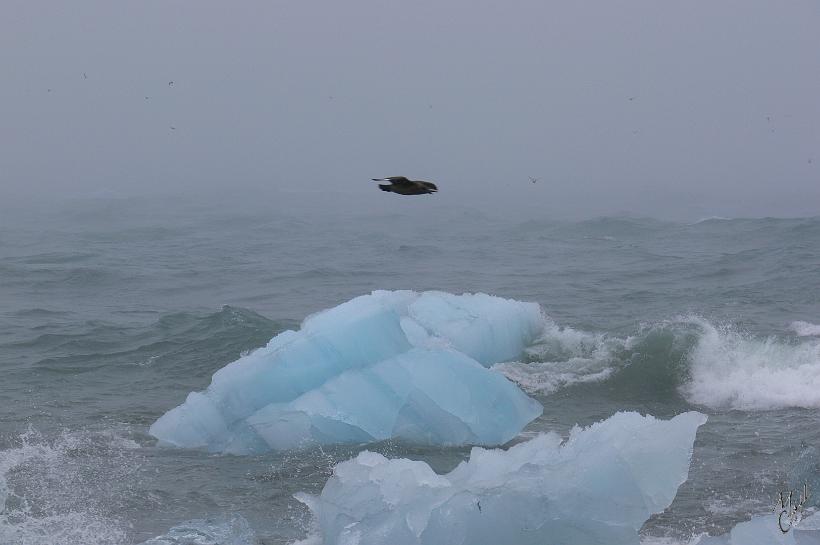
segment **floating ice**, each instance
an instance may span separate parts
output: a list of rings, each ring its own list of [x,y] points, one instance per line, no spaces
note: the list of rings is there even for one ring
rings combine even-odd
[[[820,516],[813,515],[804,519],[798,524],[792,527],[785,533],[781,531],[778,522],[778,513],[755,516],[750,520],[736,525],[728,534],[712,537],[703,537],[698,540],[694,541],[692,545],[820,545]]]
[[[167,412],[149,430],[161,443],[184,447],[203,447],[216,452],[246,453],[298,447],[313,443],[362,442],[396,437],[420,443],[497,445],[508,441],[541,412],[541,406],[500,375],[484,368],[495,363],[517,358],[539,334],[545,322],[538,305],[479,294],[458,296],[442,292],[378,291],[307,318],[298,332],[287,331],[274,337],[266,346],[216,371],[206,392],[191,392],[184,404]]]
[[[706,421],[706,416],[690,411],[665,422],[635,413],[621,413],[585,429],[574,428],[565,444],[557,434],[543,434],[504,451],[473,448],[470,459],[446,475],[437,475],[426,463],[404,459],[391,460],[368,451],[336,466],[320,496],[297,495],[312,511],[324,545],[348,543],[359,545],[439,545],[479,545],[557,543],[622,545],[639,545],[638,532],[645,520],[669,506],[681,484],[686,480],[697,428]]]

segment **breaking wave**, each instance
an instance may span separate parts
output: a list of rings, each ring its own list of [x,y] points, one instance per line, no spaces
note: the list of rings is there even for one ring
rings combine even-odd
[[[815,324],[803,321],[796,321],[791,323],[791,329],[799,336],[820,336],[820,325]]]
[[[51,543],[63,545],[117,545],[127,543],[128,524],[119,517],[129,496],[127,488],[140,465],[132,452],[139,448],[139,444],[116,431],[92,432],[64,432],[54,439],[47,439],[35,430],[30,430],[17,438],[13,447],[0,451],[0,543],[7,545],[21,545]]]
[[[525,361],[500,363],[492,367],[531,393],[551,394],[561,388],[577,383],[596,382],[609,378],[617,368],[620,357],[632,342],[632,338],[622,339],[610,337],[602,333],[590,333],[567,327],[562,327],[548,319],[543,332],[534,345],[528,348],[525,353]]]
[[[679,394],[689,403],[717,409],[766,410],[796,407],[805,408],[820,408],[820,339],[813,338],[815,325],[797,321],[793,328],[799,337],[757,336],[731,325],[716,324],[700,316],[689,315],[658,323],[645,325],[633,336],[622,338],[563,327],[550,322],[536,344],[528,349],[524,361],[497,364],[494,368],[529,392],[546,395],[574,385],[607,381],[615,390],[651,392],[657,395]]]
[[[187,521],[171,528],[166,534],[147,540],[139,545],[254,545],[258,543],[256,535],[247,520],[240,515],[234,514],[228,517],[209,519],[198,519]]]
[[[758,338],[730,326],[718,327],[702,319],[695,321],[703,330],[690,354],[691,379],[682,389],[691,402],[715,408],[726,408],[746,410],[761,410],[791,407],[815,408],[820,406],[820,342],[813,339],[790,343],[776,337]]]

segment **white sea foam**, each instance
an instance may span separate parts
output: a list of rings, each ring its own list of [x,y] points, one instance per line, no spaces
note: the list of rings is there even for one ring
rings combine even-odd
[[[710,217],[705,217],[698,220],[693,223],[693,225],[701,224],[701,223],[713,221],[730,221],[734,218],[725,217],[721,216],[708,216]]]
[[[699,535],[684,541],[679,539],[668,537],[645,536],[641,536],[640,545],[697,545],[702,538],[703,537]]]
[[[717,408],[729,408],[745,410],[763,410],[790,407],[820,408],[820,341],[813,339],[792,343],[773,337],[757,338],[731,327],[718,327],[701,318],[689,317],[687,321],[700,326],[701,332],[696,344],[689,354],[691,379],[681,389],[690,402]]]
[[[492,367],[531,393],[549,394],[573,384],[606,380],[629,364],[628,354],[638,349],[640,339],[657,329],[671,329],[679,337],[685,331],[696,332],[694,345],[685,356],[690,378],[681,386],[681,391],[690,402],[716,408],[731,408],[745,410],[763,410],[790,407],[820,408],[820,340],[811,337],[820,334],[820,327],[806,322],[795,322],[791,327],[804,339],[792,340],[775,337],[757,337],[731,326],[717,325],[699,316],[688,315],[659,323],[643,325],[641,336],[620,338],[558,326],[547,317],[543,334],[526,352],[530,361],[501,363]]]
[[[546,317],[544,331],[533,345],[525,350],[530,362],[508,362],[497,364],[493,368],[521,386],[525,390],[532,393],[548,394],[570,385],[578,383],[603,381],[610,377],[617,368],[617,353],[626,348],[633,342],[631,338],[624,339],[614,338],[601,333],[591,333],[567,327],[561,327]]]
[[[255,533],[245,518],[237,513],[227,518],[219,519],[198,519],[184,522],[170,529],[166,534],[148,540],[139,545],[254,545],[258,543]]]
[[[19,437],[18,446],[0,451],[0,543],[4,545],[39,545],[44,544],[75,545],[117,545],[127,543],[126,523],[118,518],[116,504],[120,497],[106,497],[99,492],[104,491],[116,496],[118,487],[128,481],[136,466],[133,457],[127,452],[139,447],[136,443],[115,431],[93,432],[64,432],[55,439],[47,440],[33,429]],[[77,457],[94,457],[86,463],[77,463]]]
[[[796,321],[791,323],[791,329],[799,336],[820,336],[820,325],[815,324],[803,321]]]
[[[603,381],[610,377],[614,371],[613,367],[599,368],[600,362],[583,358],[573,358],[562,362],[535,362],[529,363],[513,362],[498,364],[492,368],[502,373],[505,377],[521,386],[525,390],[532,393],[550,394],[564,387],[580,383]]]

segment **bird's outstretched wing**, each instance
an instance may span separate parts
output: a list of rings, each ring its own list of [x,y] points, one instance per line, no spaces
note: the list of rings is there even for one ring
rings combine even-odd
[[[392,183],[397,183],[401,184],[410,182],[410,180],[403,176],[392,176],[379,179],[371,179],[374,181],[388,181]]]

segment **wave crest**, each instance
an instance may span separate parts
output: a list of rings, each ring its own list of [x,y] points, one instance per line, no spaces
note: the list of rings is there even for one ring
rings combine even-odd
[[[820,408],[820,342],[811,340],[795,343],[789,343],[774,337],[757,338],[729,326],[717,327],[702,319],[691,319],[703,330],[689,355],[691,379],[682,389],[686,397],[690,402],[716,408],[726,408],[746,410],[761,410],[791,407]]]
[[[794,321],[789,327],[799,336],[820,336],[820,325],[815,324],[803,321]]]
[[[592,333],[558,325],[546,317],[546,324],[543,332],[533,345],[525,351],[526,361],[520,362],[508,362],[496,364],[493,368],[521,386],[525,390],[531,393],[549,394],[572,384],[603,381],[610,377],[619,366],[620,356],[632,342],[632,338],[622,339],[611,337],[601,333]]]
[[[606,381],[615,392],[628,396],[682,397],[686,402],[716,409],[761,410],[820,407],[820,340],[810,337],[816,326],[802,322],[798,334],[809,338],[758,337],[731,325],[716,324],[696,314],[642,326],[634,336],[621,338],[559,326],[549,320],[536,344],[527,350],[525,361],[496,364],[494,368],[529,392],[547,395],[573,385]]]
[[[140,445],[114,429],[100,432],[64,432],[55,439],[47,439],[35,430],[30,430],[18,437],[17,446],[0,451],[0,544],[58,543],[64,545],[117,545],[127,543],[127,523],[119,517],[129,496],[128,484],[140,465],[133,453]],[[77,463],[77,458],[87,458],[89,462]]]

